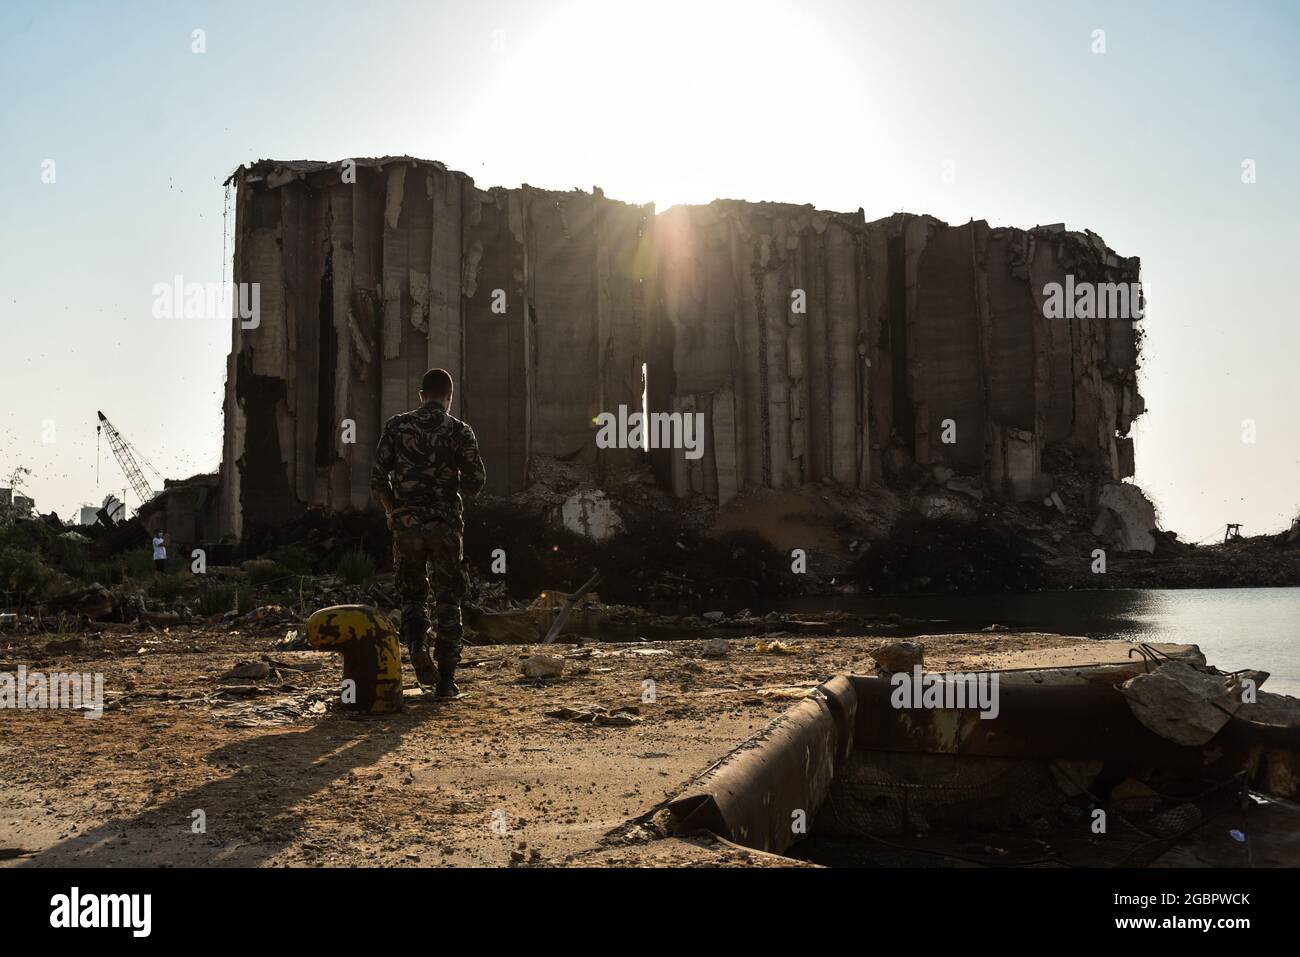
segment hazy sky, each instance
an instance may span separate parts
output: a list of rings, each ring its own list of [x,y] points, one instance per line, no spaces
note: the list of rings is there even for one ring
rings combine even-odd
[[[180,274],[193,283],[222,281],[224,179],[237,165],[260,158],[321,159],[404,153],[441,160],[485,185],[602,188],[613,198],[668,206],[722,197],[807,203],[879,217],[900,210],[1019,226],[1056,222],[1096,231],[1122,255],[1141,255],[1148,306],[1141,387],[1150,410],[1137,427],[1137,480],[1157,503],[1164,523],[1192,541],[1218,535],[1229,520],[1254,533],[1284,528],[1300,504],[1300,337],[1290,285],[1300,243],[1300,5],[1282,3],[802,2],[417,2],[3,3],[0,7],[0,476],[24,464],[39,508],[64,515],[127,485],[105,442],[97,486],[95,410],[102,409],[163,474],[178,477],[218,467],[228,322],[152,318],[152,286]],[[206,31],[206,53],[192,53],[194,29]],[[1242,183],[1242,162],[1254,160],[1257,182]],[[1242,442],[1244,419],[1255,421],[1256,442]],[[1105,30],[1105,53],[1093,53],[1095,30]]]

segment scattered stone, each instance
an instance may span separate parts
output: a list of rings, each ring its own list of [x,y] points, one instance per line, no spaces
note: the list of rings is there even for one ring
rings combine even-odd
[[[707,620],[715,622],[723,620],[725,616],[724,612],[720,611],[710,611],[702,614],[702,617]]]
[[[910,672],[915,667],[924,665],[924,646],[921,642],[911,641],[885,641],[877,648],[869,653],[880,669],[889,672]]]
[[[630,726],[638,723],[642,720],[638,715],[626,710],[621,709],[607,714],[596,713],[595,721],[596,725],[621,727]]]
[[[810,687],[791,686],[789,687],[763,688],[758,691],[759,697],[767,699],[800,700],[809,696],[815,688]]]
[[[635,707],[625,707],[609,710],[597,704],[585,709],[579,709],[564,707],[543,713],[548,717],[579,723],[590,723],[604,726],[623,727],[640,723],[639,709]]]
[[[271,667],[266,662],[260,661],[241,662],[221,676],[221,680],[248,679],[256,680],[268,677],[271,672]]]
[[[267,605],[259,607],[248,613],[246,619],[252,621],[266,621],[274,619],[280,619],[290,616],[287,611],[282,605]]]
[[[521,669],[524,676],[531,679],[560,677],[565,669],[565,660],[561,657],[545,655],[533,655],[521,661]]]
[[[277,650],[312,650],[305,634],[297,629],[289,629],[283,638],[273,643],[273,648]]]
[[[718,658],[725,657],[729,651],[729,643],[723,639],[712,639],[703,643],[701,651],[702,656],[710,658]]]

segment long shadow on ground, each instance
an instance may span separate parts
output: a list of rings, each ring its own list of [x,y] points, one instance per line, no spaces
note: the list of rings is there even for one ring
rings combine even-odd
[[[300,835],[312,808],[297,806],[354,770],[372,765],[400,744],[403,734],[426,716],[409,712],[400,717],[381,719],[331,715],[306,730],[285,730],[231,743],[208,753],[206,761],[215,766],[238,766],[231,775],[193,788],[164,803],[147,807],[135,815],[115,818],[32,856],[21,867],[112,866],[257,866],[271,858]],[[196,809],[206,814],[206,833],[193,833]]]

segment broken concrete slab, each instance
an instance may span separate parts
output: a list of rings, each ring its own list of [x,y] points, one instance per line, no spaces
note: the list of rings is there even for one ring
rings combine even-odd
[[[96,582],[88,586],[51,599],[47,604],[51,611],[79,616],[94,621],[106,618],[114,611],[115,603],[112,593],[102,585]]]
[[[1133,677],[1119,686],[1132,712],[1144,726],[1168,740],[1185,745],[1202,745],[1211,740],[1242,705],[1241,696],[1235,693],[1236,684],[1228,676],[1209,674],[1198,670],[1183,662],[1165,661],[1153,672]]]
[[[623,528],[622,520],[609,497],[601,489],[585,489],[570,495],[558,508],[558,521],[568,530],[597,542],[605,542],[617,535]]]
[[[1117,482],[1103,484],[1097,494],[1097,510],[1092,532],[1118,551],[1139,551],[1151,553],[1155,550],[1154,532],[1156,524],[1154,507],[1137,485]]]

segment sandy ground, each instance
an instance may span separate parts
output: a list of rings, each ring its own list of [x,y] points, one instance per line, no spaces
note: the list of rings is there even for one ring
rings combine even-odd
[[[170,633],[127,633],[91,638],[64,655],[59,636],[6,637],[0,644],[0,670],[102,671],[108,709],[95,721],[69,711],[0,710],[0,864],[7,866],[241,866],[778,865],[795,863],[714,841],[655,840],[635,823],[786,708],[799,693],[838,672],[874,670],[867,653],[880,638],[786,638],[796,654],[758,653],[753,638],[732,640],[725,658],[703,658],[699,641],[551,646],[547,651],[567,657],[566,674],[547,681],[522,678],[518,660],[538,648],[496,646],[467,649],[459,700],[442,703],[420,693],[407,664],[407,709],[395,717],[358,717],[324,710],[339,686],[341,659],[319,652],[271,652],[269,636],[174,628]],[[988,633],[926,637],[927,668],[1006,668],[1126,659],[1130,645],[1049,635]],[[611,726],[547,717],[547,710],[636,708],[634,723]],[[220,681],[232,665],[272,657],[278,670],[258,681]]]

